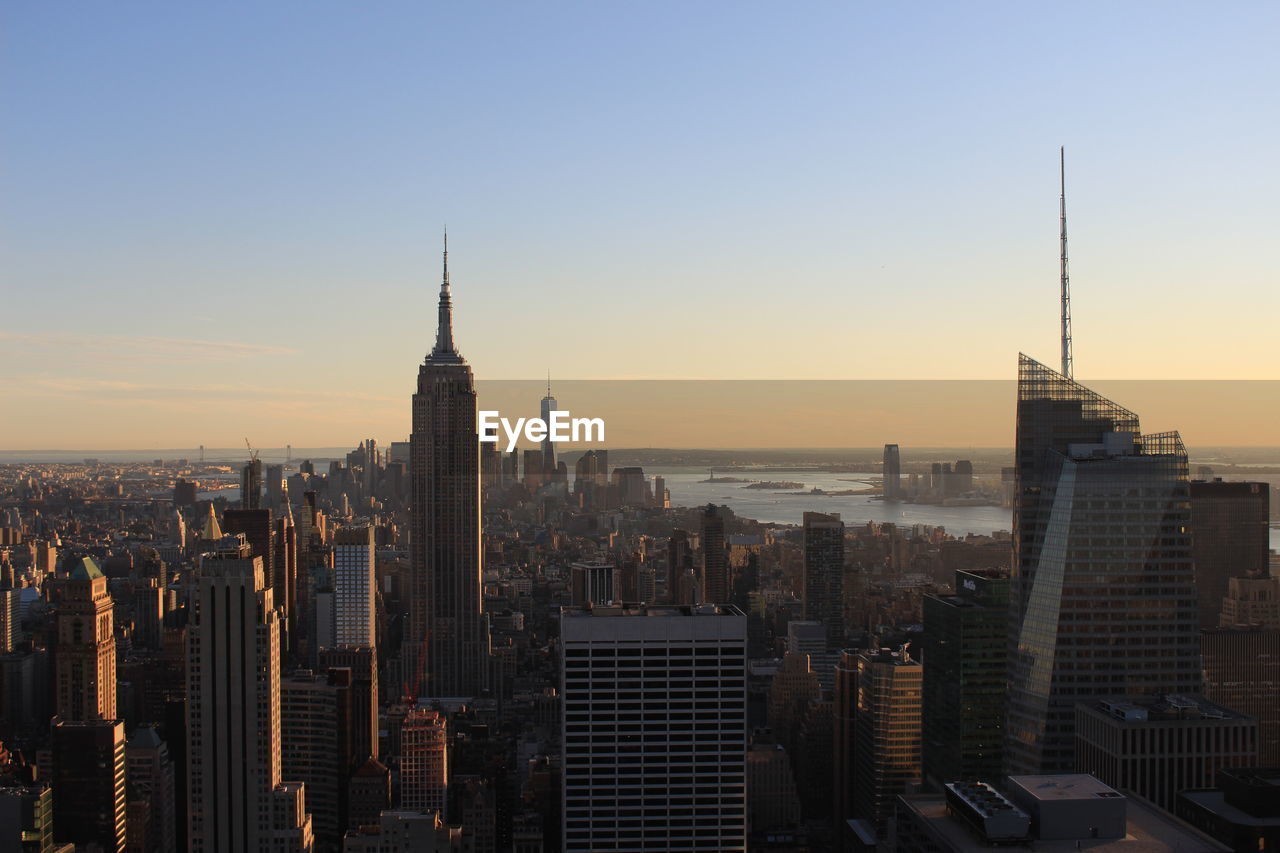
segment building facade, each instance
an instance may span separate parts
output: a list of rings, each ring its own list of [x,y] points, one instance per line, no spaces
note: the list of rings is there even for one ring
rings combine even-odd
[[[922,761],[925,780],[934,791],[947,782],[999,779],[1003,765],[1004,709],[1007,673],[1008,575],[1004,570],[956,571],[953,596],[928,595],[923,602],[923,724]]]
[[[845,636],[843,605],[844,540],[845,526],[839,515],[813,512],[804,512],[803,519],[804,553],[803,576],[803,619],[823,623],[826,635],[826,651],[843,648]]]
[[[564,851],[667,851],[746,850],[746,617],[730,606],[698,606],[562,609],[561,624]]]
[[[446,241],[436,343],[420,368],[412,406],[411,461],[412,505],[410,543],[413,589],[410,602],[410,625],[403,645],[419,696],[468,697],[479,694],[485,686],[488,667],[488,632],[482,611],[479,443],[476,396],[471,368],[454,346]]]
[[[1009,690],[1005,751],[1006,768],[1018,774],[1069,771],[1074,763],[1074,703],[1103,696],[1198,692],[1201,684],[1197,600],[1189,530],[1190,510],[1186,451],[1176,433],[1142,435],[1136,415],[1026,356],[1020,356],[1015,456],[1017,502],[1014,514],[1014,562],[1010,589]]]

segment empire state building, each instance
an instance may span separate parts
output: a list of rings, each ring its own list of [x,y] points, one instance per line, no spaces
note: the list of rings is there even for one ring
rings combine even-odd
[[[481,511],[477,401],[472,370],[454,346],[446,234],[443,278],[439,300],[436,344],[419,369],[417,390],[412,399],[411,468],[412,492],[411,551],[413,588],[410,612],[410,630],[405,642],[410,688],[417,696],[446,697],[472,697],[484,690],[489,650],[487,623],[482,612]]]

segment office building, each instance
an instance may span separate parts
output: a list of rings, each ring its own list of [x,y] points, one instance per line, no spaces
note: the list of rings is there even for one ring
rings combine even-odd
[[[685,575],[692,572],[693,561],[688,532],[676,527],[668,541],[665,586],[667,602],[674,604],[692,604],[696,602],[681,600],[680,592]]]
[[[615,599],[615,582],[616,570],[612,564],[600,562],[574,562],[570,567],[571,592],[573,605],[579,607],[612,603]]]
[[[1248,627],[1255,626],[1280,630],[1280,577],[1233,577],[1228,580],[1227,592],[1221,603],[1219,622],[1220,627]]]
[[[1266,577],[1269,573],[1269,484],[1264,482],[1224,482],[1220,478],[1209,481],[1195,481],[1190,484],[1192,550],[1199,601],[1200,628],[1217,628],[1223,598],[1228,594],[1229,580],[1234,577]]]
[[[728,605],[562,609],[561,627],[564,847],[567,852],[600,850],[637,851],[746,850],[746,617]]]
[[[107,580],[92,558],[86,556],[74,565],[64,586],[63,596],[58,605],[57,625],[58,637],[55,653],[56,677],[56,697],[55,714],[65,721],[114,720],[117,716],[116,650],[113,629],[113,603],[107,587]]]
[[[556,472],[557,464],[555,450],[555,444],[551,439],[549,429],[548,433],[541,443],[542,461],[542,469],[547,472]],[[540,416],[543,423],[550,424],[552,412],[558,410],[558,402],[551,392],[550,377],[548,374],[546,395],[540,400]]]
[[[1201,635],[1206,697],[1215,703],[1253,718],[1258,722],[1258,764],[1267,767],[1280,767],[1280,674],[1280,628],[1247,627],[1204,630]]]
[[[318,665],[321,672],[336,669],[348,669],[351,673],[351,730],[352,752],[355,761],[360,762],[368,758],[377,759],[379,755],[378,717],[379,699],[378,660],[376,647],[365,647],[359,648],[340,647],[319,650]]]
[[[462,849],[462,828],[447,826],[439,813],[425,813],[404,810],[383,812],[375,824],[360,826],[349,831],[344,840],[343,853],[453,853]]]
[[[1251,853],[1280,849],[1280,769],[1272,768],[1234,768],[1219,770],[1213,787],[1179,793],[1174,810],[1177,816],[1219,841],[1237,853]]]
[[[725,526],[724,519],[717,507],[709,504],[700,515],[700,542],[702,555],[701,602],[709,604],[719,604],[728,602],[730,594],[729,581],[728,556],[725,545]]]
[[[999,779],[1002,774],[1005,702],[1009,580],[1003,570],[977,569],[956,572],[952,596],[926,595],[923,604],[923,725],[922,760],[924,779],[932,790],[940,790],[945,782]]]
[[[803,517],[804,551],[802,604],[804,620],[820,622],[825,627],[826,647],[823,651],[843,648],[845,636],[843,613],[844,532],[845,526],[839,515],[813,512],[804,512]]]
[[[98,844],[106,853],[124,853],[126,837],[126,754],[123,722],[102,719],[71,721],[54,718],[51,745],[54,810],[54,838],[61,843],[69,842],[78,845]]]
[[[449,771],[446,722],[439,712],[413,708],[405,717],[400,727],[400,774],[399,809],[408,811],[444,813],[447,801]]]
[[[305,809],[305,791],[300,783],[285,783],[282,771],[280,642],[282,615],[275,605],[262,557],[253,556],[243,535],[223,539],[217,552],[202,557],[192,624],[188,625],[187,713],[189,853],[231,853],[258,850],[310,852],[313,848],[311,819]]]
[[[853,705],[854,714],[852,764],[852,816],[867,821],[881,839],[893,815],[894,799],[921,780],[921,713],[923,668],[906,650],[893,651],[883,649],[861,652],[856,656],[857,692]]]
[[[174,764],[166,744],[154,726],[138,726],[125,745],[127,786],[133,796],[147,803],[149,851],[153,853],[174,853],[177,849],[176,824],[177,818],[177,783]]]
[[[374,758],[369,758],[352,773],[348,786],[348,802],[347,825],[351,828],[378,824],[380,812],[390,808],[391,800],[391,778],[389,768]]]
[[[1142,435],[1136,415],[1027,357],[1020,356],[1016,427],[1017,501],[1014,516],[1014,564],[1010,589],[1009,690],[1005,751],[1006,768],[1020,774],[1065,771],[1074,766],[1074,703],[1104,696],[1199,692],[1200,680],[1197,604],[1189,529],[1190,517],[1186,451],[1176,433]]]
[[[1219,768],[1253,766],[1257,761],[1257,721],[1196,696],[1172,695],[1095,700],[1076,705],[1076,764],[1079,771],[1089,773],[1104,783],[1136,793],[1168,811],[1172,811],[1179,791],[1212,786]]]
[[[757,836],[783,829],[799,827],[801,820],[801,808],[791,762],[786,750],[777,743],[765,742],[753,744],[746,755],[748,806],[752,836]]]
[[[376,594],[374,529],[369,526],[338,529],[333,539],[334,561],[335,620],[336,645],[343,647],[376,647]]]
[[[281,680],[281,765],[284,778],[305,784],[305,806],[311,815],[316,853],[339,850],[346,827],[346,811],[349,779],[354,763],[350,722],[352,714],[351,670],[332,669],[322,675],[303,669]]]
[[[407,671],[419,673],[418,692],[426,697],[471,697],[481,692],[487,680],[488,632],[482,611],[479,452],[476,395],[471,369],[454,346],[446,241],[436,343],[421,366],[412,405],[411,463],[412,501],[410,548],[413,590],[410,599],[410,621],[404,644],[411,667]]]
[[[13,785],[0,783],[0,853],[54,853],[53,792],[48,783]]]
[[[899,500],[903,495],[901,481],[901,468],[899,446],[895,444],[885,444],[883,452],[883,464],[882,468],[883,476],[882,494],[885,500]]]
[[[984,783],[951,783],[943,793],[905,795],[898,798],[891,848],[897,853],[982,853],[995,847],[1067,853],[1086,849],[1092,853],[1155,853],[1162,850],[1183,853],[1226,853],[1231,849],[1180,820],[1142,800],[1125,796],[1087,774],[1009,777],[1002,792]]]

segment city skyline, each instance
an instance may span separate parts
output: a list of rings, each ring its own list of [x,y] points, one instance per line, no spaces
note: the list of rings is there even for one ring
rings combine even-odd
[[[661,8],[505,10],[502,15],[390,5],[377,14],[281,4],[252,18],[262,40],[245,42],[243,9],[197,10],[178,20],[139,2],[100,11],[24,5],[6,10],[9,150],[3,253],[17,314],[59,321],[0,332],[0,351],[13,367],[13,407],[39,407],[66,425],[82,405],[106,406],[135,427],[211,398],[253,414],[240,432],[265,433],[274,415],[299,412],[336,432],[397,400],[413,380],[392,367],[420,357],[419,317],[429,302],[436,235],[445,218],[454,223],[463,335],[479,377],[651,378],[1005,378],[1009,352],[1049,353],[1057,341],[1058,145],[1066,145],[1077,371],[1080,378],[1273,378],[1266,345],[1277,297],[1267,251],[1275,180],[1264,144],[1274,120],[1255,108],[1277,60],[1259,39],[1275,24],[1275,9],[1244,3],[1215,18],[1182,6],[1152,17],[1138,7],[1072,13],[995,5],[915,16],[889,9],[814,7],[789,17],[762,6],[681,14],[679,28],[666,27]],[[775,40],[807,48],[805,63],[782,63],[769,49]],[[1194,348],[1173,344],[1160,329],[1182,328],[1200,340]],[[351,299],[369,300],[366,322],[352,322]],[[660,327],[663,346],[628,346]],[[331,318],[343,317],[340,347],[330,339]],[[79,141],[91,130],[96,142],[87,158]],[[355,61],[329,62],[339,44]],[[1060,63],[1067,49],[1090,62]]]

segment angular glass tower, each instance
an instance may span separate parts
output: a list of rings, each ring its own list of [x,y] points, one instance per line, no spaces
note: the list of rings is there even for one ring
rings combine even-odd
[[[1197,692],[1201,683],[1196,590],[1191,551],[1187,453],[1177,433],[1141,435],[1138,416],[1024,355],[1020,356],[1015,455],[1017,500],[1014,518],[1014,552],[1010,602],[1009,675],[1005,760],[1010,774],[1060,773],[1073,768],[1074,703],[1106,695]]]

